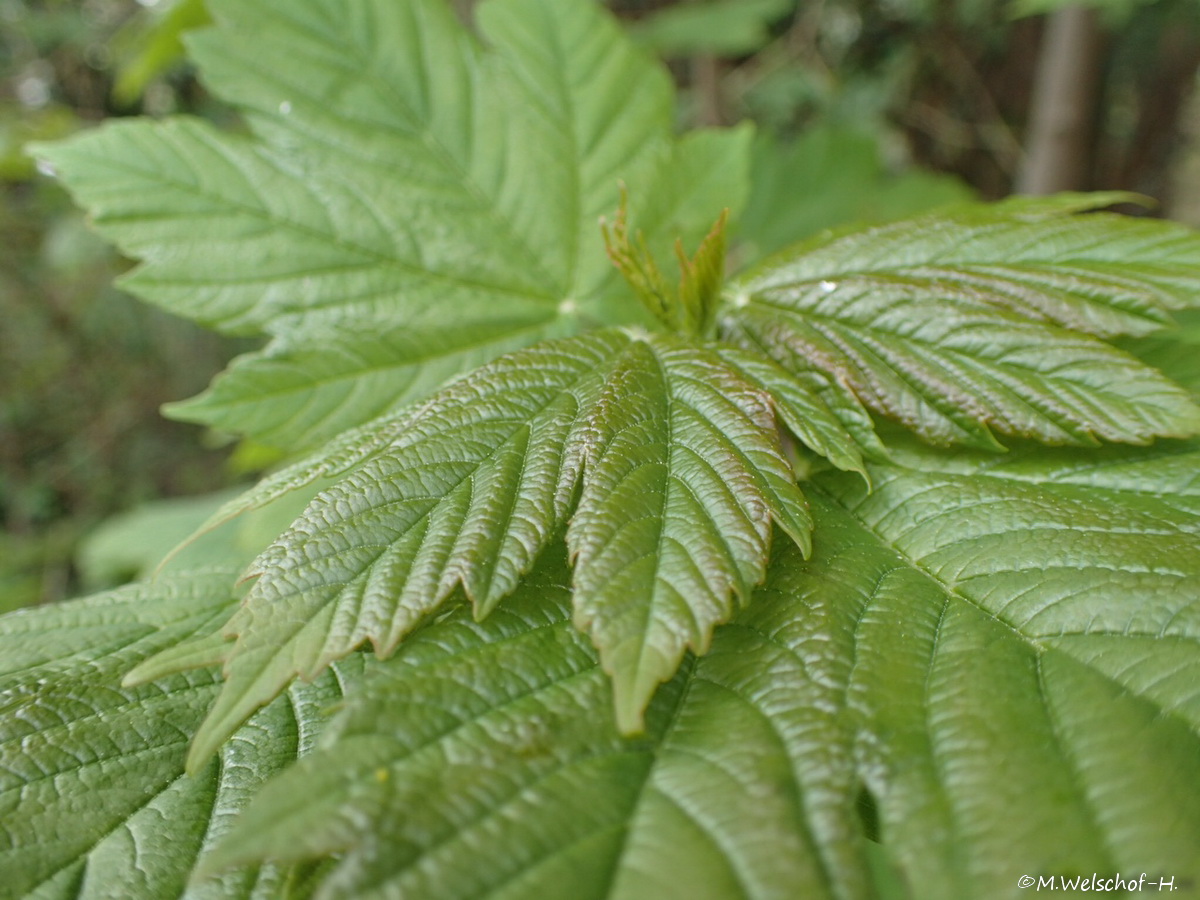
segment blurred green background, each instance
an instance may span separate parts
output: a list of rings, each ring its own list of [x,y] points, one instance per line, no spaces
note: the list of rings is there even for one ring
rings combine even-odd
[[[756,180],[733,259],[748,259],[817,230],[849,220],[882,220],[974,196],[998,198],[1027,183],[1036,160],[1037,123],[1057,87],[1072,87],[1080,137],[1060,186],[1135,189],[1159,200],[1158,213],[1194,222],[1200,219],[1200,123],[1194,90],[1200,58],[1199,0],[1107,0],[1082,9],[1046,0],[611,0],[637,40],[666,59],[680,87],[680,127],[757,120]],[[208,21],[203,0],[0,0],[0,519],[0,611],[61,599],[135,577],[213,508],[213,499],[173,500],[230,489],[265,461],[257,453],[160,417],[160,404],[196,394],[241,346],[132,300],[111,283],[129,265],[91,234],[63,191],[21,151],[26,142],[61,137],[114,116],[187,112],[237,126],[235,115],[207,94],[184,59],[179,35]],[[1054,74],[1043,64],[1054,39],[1082,52],[1075,70]],[[471,0],[453,1],[469,17]]]
[[[179,61],[178,40],[165,26],[204,9],[199,3],[171,4],[161,11],[124,0],[97,2],[0,2],[0,494],[0,609],[61,599],[87,588],[73,559],[80,539],[108,516],[150,499],[210,490],[228,479],[224,455],[204,446],[196,430],[166,421],[156,412],[160,403],[196,392],[237,348],[190,325],[144,305],[110,286],[127,264],[90,232],[62,189],[21,152],[25,141],[60,137],[110,116],[183,110],[207,113],[206,99]]]

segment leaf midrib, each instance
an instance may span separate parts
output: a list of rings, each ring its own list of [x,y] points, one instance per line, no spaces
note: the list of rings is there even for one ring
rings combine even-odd
[[[1029,479],[1009,479],[986,472],[972,473],[943,472],[894,463],[890,467],[924,478],[940,476],[948,481],[970,480],[989,481],[1008,486],[1013,483],[1026,487],[1037,487],[1046,484],[1056,488],[1065,488],[1075,491],[1084,490],[1083,486],[1074,483]],[[1126,532],[1114,527],[1091,528],[1075,523],[1063,529],[1078,532],[1122,533],[1195,538],[1197,533],[1176,525],[1160,530],[1130,530]],[[1144,496],[1133,488],[1115,488],[1086,486],[1088,491],[1121,495]],[[1150,495],[1161,500],[1170,495],[1155,493]],[[946,487],[943,483],[923,490],[934,490]],[[876,484],[876,489],[882,489],[886,483],[882,480]],[[1012,502],[999,497],[996,502]],[[1168,524],[1159,517],[1155,517],[1162,524]],[[1188,515],[1195,515],[1189,511],[1181,511]],[[997,465],[1003,464],[1004,460],[997,460]],[[1196,517],[1198,526],[1200,526],[1200,517]]]
[[[709,677],[701,679],[694,672],[704,664],[700,663],[688,674],[688,686],[698,679],[733,695],[743,705],[753,711],[759,720],[765,723],[769,731],[774,738],[782,756],[788,760],[790,804],[802,826],[800,830],[819,868],[822,879],[832,896],[836,896],[837,881],[831,867],[831,863],[815,835],[812,822],[806,814],[809,808],[804,801],[805,795],[797,768],[799,763],[788,751],[789,743],[778,727],[774,718],[766,713],[760,706],[733,688]],[[808,672],[811,667],[793,648],[780,641],[778,637],[736,620],[721,626],[723,630],[744,629],[765,643],[775,648],[794,661],[801,671]],[[677,715],[671,719],[671,729],[665,731],[661,744],[667,746]],[[677,709],[682,710],[684,704],[682,696]],[[846,689],[844,684],[838,692],[844,696]]]
[[[1119,857],[1114,851],[1109,832],[1100,816],[1081,776],[1080,767],[1069,741],[1065,739],[1055,708],[1047,693],[1044,666],[1045,650],[1036,656],[1036,679],[1041,708],[1045,711],[1046,720],[1064,768],[1069,773],[1072,796],[1076,797],[1076,806],[1085,809],[1091,835],[1098,839],[1109,871],[1117,871],[1121,868],[1117,861]],[[1078,659],[1070,657],[1073,663],[1083,665]]]
[[[1158,499],[1186,497],[1200,503],[1200,492],[1193,494],[1182,494],[1177,491],[1156,490],[1152,491],[1127,486],[1095,485],[1071,480],[1074,476],[1089,472],[1102,472],[1107,469],[1120,468],[1130,464],[1130,459],[1119,459],[1108,461],[1091,461],[1086,465],[1077,465],[1046,475],[1035,473],[1028,474],[996,472],[996,468],[1014,460],[1002,458],[985,461],[973,472],[920,469],[899,462],[893,457],[893,465],[910,471],[928,473],[934,470],[951,477],[966,477],[988,479],[1003,483],[1014,483],[1034,486],[1045,484],[1077,490],[1085,490]],[[1177,450],[1160,442],[1149,447],[1139,448],[1138,461],[1155,462],[1162,460],[1171,460],[1181,455]]]

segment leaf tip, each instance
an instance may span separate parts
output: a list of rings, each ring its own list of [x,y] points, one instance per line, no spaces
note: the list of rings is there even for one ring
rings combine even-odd
[[[119,683],[122,688],[131,688],[139,686],[148,682],[151,678],[147,676],[144,664],[140,664],[125,674]]]
[[[812,556],[814,524],[810,518],[805,522],[786,521],[776,516],[776,522],[784,532],[800,550],[803,558],[807,560]]]
[[[235,732],[258,710],[274,699],[279,690],[271,691],[268,683],[265,694],[261,684],[246,690],[244,685],[237,685],[241,690],[231,690],[231,679],[228,674],[223,688],[206,717],[193,736],[185,762],[185,770],[190,777],[197,775]],[[232,684],[236,686],[236,677]]]
[[[601,652],[602,667],[609,674],[612,686],[614,719],[618,733],[625,738],[641,736],[646,730],[645,718],[647,709],[662,683],[670,679],[678,671],[679,659],[673,663],[655,652],[648,659],[644,655],[639,659],[621,659],[622,653],[606,654]]]
[[[629,738],[639,737],[645,733],[645,710],[650,697],[643,698],[636,697],[627,692],[616,690],[614,685],[614,709],[616,726],[619,733],[622,737]]]
[[[198,777],[216,754],[223,740],[201,739],[205,737],[203,726],[201,730],[194,736],[189,748],[185,761],[184,770],[186,775],[192,778]]]

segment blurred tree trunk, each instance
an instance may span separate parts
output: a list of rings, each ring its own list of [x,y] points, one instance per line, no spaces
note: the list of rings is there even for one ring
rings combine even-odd
[[[723,72],[721,62],[718,58],[710,54],[702,54],[691,59],[690,72],[696,104],[696,114],[697,124],[704,127],[721,127],[729,124],[726,117],[722,83]]]
[[[1067,190],[1083,190],[1089,187],[1102,69],[1104,38],[1095,9],[1068,5],[1049,16],[1041,46],[1026,144],[1026,154],[1017,178],[1016,192],[1026,194],[1044,194]]]

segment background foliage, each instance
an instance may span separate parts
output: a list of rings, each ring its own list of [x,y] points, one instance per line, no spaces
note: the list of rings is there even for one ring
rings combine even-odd
[[[211,335],[129,300],[108,285],[125,264],[87,231],[55,182],[39,176],[21,148],[29,140],[53,138],[111,116],[189,112],[226,122],[231,114],[199,85],[181,54],[178,34],[208,19],[201,0],[162,0],[144,5],[128,0],[3,0],[0,9],[0,318],[6,355],[0,393],[0,608],[58,599],[134,574],[126,564],[103,560],[106,541],[77,561],[78,540],[105,517],[156,497],[203,493],[271,459],[246,446],[231,464],[224,453],[202,449],[193,431],[158,416],[161,403],[193,396],[243,344]],[[734,259],[751,257],[838,222],[891,218],[977,192],[991,198],[1008,193],[1019,170],[1043,17],[1013,18],[1018,13],[1052,11],[1057,3],[1019,6],[992,0],[947,4],[911,0],[882,4],[868,0],[699,2],[613,1],[637,38],[667,58],[682,90],[679,117],[683,123],[727,123],[749,116],[764,125],[755,152],[755,179]],[[1191,217],[1193,123],[1188,106],[1198,55],[1197,6],[1187,0],[1105,4],[1105,40],[1090,187],[1142,190],[1185,219]],[[780,203],[786,184],[809,184],[803,203]],[[956,181],[926,174],[937,170],[955,173]]]
[[[157,497],[204,492],[227,480],[221,457],[200,447],[193,431],[161,418],[158,405],[198,391],[237,346],[133,301],[110,282],[126,265],[85,227],[82,215],[53,180],[38,174],[22,146],[29,140],[59,137],[111,115],[187,110],[217,114],[173,55],[161,61],[176,66],[168,70],[142,62],[154,43],[133,36],[157,20],[157,13],[130,2],[60,2],[0,3],[0,341],[4,347],[0,376],[0,609],[54,600],[131,575],[127,568],[94,578],[78,569],[73,559],[81,536],[111,514]],[[124,79],[124,92],[114,93],[114,84]]]

